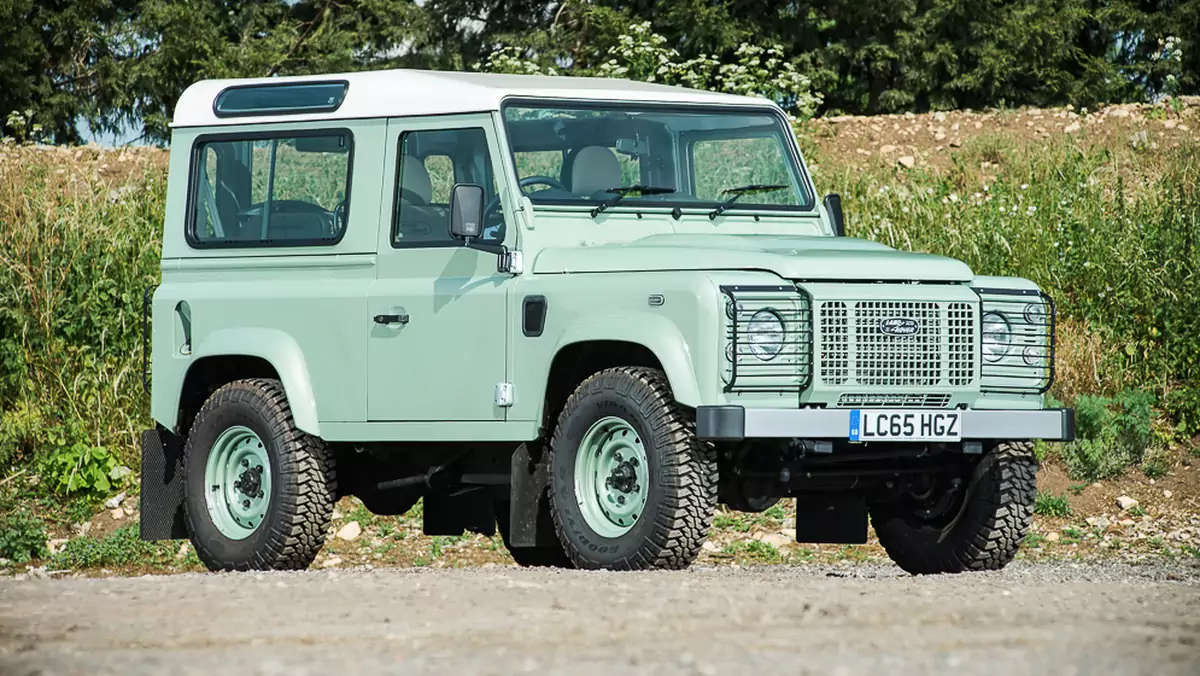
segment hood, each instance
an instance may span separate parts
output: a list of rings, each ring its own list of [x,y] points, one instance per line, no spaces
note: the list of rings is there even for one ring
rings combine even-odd
[[[653,235],[627,243],[548,248],[539,253],[533,265],[534,273],[586,273],[679,270],[764,270],[795,281],[897,281],[968,282],[974,277],[971,268],[957,260],[929,254],[902,252],[878,243],[852,238],[821,236],[738,235],[674,233]]]

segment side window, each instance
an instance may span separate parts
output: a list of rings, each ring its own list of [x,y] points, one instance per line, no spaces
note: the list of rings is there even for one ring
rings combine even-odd
[[[785,153],[774,136],[749,137],[699,140],[692,145],[692,165],[696,195],[700,200],[721,201],[728,198],[725,190],[752,185],[794,185],[795,181],[789,175]],[[744,204],[797,205],[797,190],[779,190],[748,195],[738,202]]]
[[[485,132],[482,128],[416,131],[402,133],[399,142],[395,210],[392,242],[396,246],[456,246],[462,244],[449,235],[449,202],[454,184],[476,184],[484,187],[486,199],[483,239],[498,242],[503,241],[505,233],[502,205],[497,190]]]
[[[352,147],[352,136],[347,130],[314,134],[266,136],[200,141],[196,147],[188,240],[194,246],[283,246],[330,245],[339,241],[347,225]]]

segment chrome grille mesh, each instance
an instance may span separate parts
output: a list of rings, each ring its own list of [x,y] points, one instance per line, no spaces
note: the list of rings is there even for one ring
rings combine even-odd
[[[942,366],[940,337],[941,319],[937,303],[882,301],[865,301],[856,304],[854,318],[856,356],[855,371],[857,382],[862,385],[875,386],[931,386],[938,383]],[[899,336],[884,334],[880,328],[882,321],[893,316],[918,321],[918,330],[913,335]]]
[[[968,386],[977,378],[977,306],[971,303],[957,302],[863,300],[859,301],[827,301],[819,304],[819,373],[823,384],[880,387],[903,387]],[[883,330],[885,322],[904,325],[909,332],[905,334],[889,333]]]
[[[828,384],[844,384],[849,373],[849,330],[847,305],[843,302],[827,302],[822,305],[820,315],[822,341],[821,354],[821,379]]]
[[[948,334],[947,355],[947,378],[950,385],[957,386],[966,386],[972,382],[975,374],[976,331],[975,308],[969,303],[949,303],[946,309]]]

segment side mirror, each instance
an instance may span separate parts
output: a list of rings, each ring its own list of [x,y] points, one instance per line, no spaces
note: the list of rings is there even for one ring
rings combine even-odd
[[[451,236],[460,239],[474,239],[481,236],[483,227],[485,192],[482,186],[471,184],[455,184],[452,190],[450,205],[450,220],[449,227]]]
[[[842,208],[840,195],[835,193],[830,193],[824,199],[823,204],[826,211],[831,222],[835,235],[841,237],[845,237],[844,217]]]

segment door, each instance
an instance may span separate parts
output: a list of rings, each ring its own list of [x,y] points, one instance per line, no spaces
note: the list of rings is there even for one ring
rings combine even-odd
[[[507,183],[493,169],[500,166],[492,120],[488,114],[390,120],[388,124],[387,164],[393,174],[384,189],[382,223],[377,262],[377,277],[368,294],[368,419],[372,421],[503,421],[507,410],[496,402],[497,385],[506,381],[507,296],[512,276],[497,272],[497,255],[468,248],[449,234],[449,198],[456,182],[483,185],[488,203],[483,239],[502,244],[508,236],[503,206],[499,198]]]

